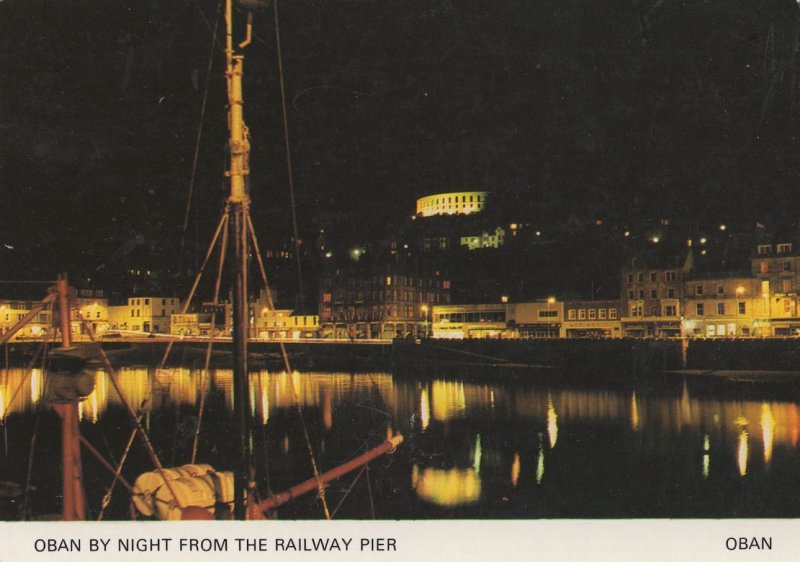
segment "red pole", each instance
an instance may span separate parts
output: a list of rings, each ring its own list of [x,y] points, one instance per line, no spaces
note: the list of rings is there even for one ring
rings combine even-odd
[[[274,509],[299,496],[317,489],[320,483],[325,484],[357,469],[385,453],[392,453],[403,440],[402,435],[398,434],[378,446],[363,454],[321,475],[319,480],[312,478],[289,489],[278,493],[260,502],[259,506],[263,512]]]
[[[62,479],[63,501],[63,520],[68,521],[85,520],[85,505],[82,484],[82,468],[80,455],[78,413],[77,401],[53,403],[53,407],[60,417],[62,424]],[[58,277],[56,288],[58,299],[61,333],[62,337],[61,348],[69,348],[71,344],[71,325],[69,295],[69,289],[66,273]]]

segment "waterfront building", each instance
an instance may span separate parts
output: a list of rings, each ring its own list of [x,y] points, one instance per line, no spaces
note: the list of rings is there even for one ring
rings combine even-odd
[[[170,317],[170,334],[180,336],[203,336],[211,334],[211,324],[212,314],[208,312],[197,312],[193,313],[173,313]]]
[[[681,301],[683,297],[683,280],[691,273],[693,265],[693,256],[690,250],[682,256],[677,254],[650,252],[633,255],[626,260],[621,272],[621,284],[622,324],[624,337],[676,337],[681,335]]]
[[[166,334],[171,332],[171,315],[180,312],[181,304],[179,299],[171,297],[151,296],[146,297],[138,296],[129,298],[127,305],[108,307],[108,320],[109,328],[115,330]]]
[[[0,300],[0,334],[4,334],[12,328],[30,312],[39,302],[31,300],[6,300]],[[46,308],[30,322],[13,336],[12,340],[17,340],[43,338],[52,324],[52,315],[49,308]]]
[[[684,288],[682,334],[688,337],[724,337],[765,336],[772,335],[769,312],[769,296],[765,297],[761,294],[760,280],[747,274],[731,273],[719,274],[694,275],[684,281]]]
[[[73,336],[82,339],[89,339],[89,333],[83,320],[90,324],[95,335],[100,336],[106,333],[109,327],[109,319],[108,315],[109,311],[108,300],[102,297],[102,291],[83,290],[78,292],[79,296],[75,300],[71,313],[71,328]]]
[[[561,337],[572,338],[617,338],[622,337],[622,305],[620,300],[564,300],[565,319],[562,325]]]
[[[751,275],[758,280],[758,292],[763,298],[766,309],[765,313],[771,320],[770,333],[764,335],[789,336],[800,336],[800,310],[798,310],[798,295],[800,295],[800,248],[795,242],[785,241],[758,244],[751,256]]]
[[[416,207],[417,211],[417,216],[426,217],[440,215],[471,214],[480,212],[484,210],[488,196],[487,191],[466,191],[464,192],[456,192],[440,193],[423,197],[418,199]]]
[[[421,273],[403,272],[403,268],[392,266],[388,268],[362,269],[339,268],[326,273],[320,281],[319,304],[320,336],[341,339],[392,339],[398,337],[427,337],[430,333],[430,316],[433,306],[450,303],[450,282],[441,272]]]
[[[476,304],[438,305],[433,307],[431,333],[432,337],[442,339],[499,338],[517,337],[517,332],[513,322],[510,326],[508,322],[509,305],[505,303],[494,303],[492,304]]]
[[[255,320],[255,337],[262,339],[292,339],[315,338],[319,336],[319,315],[305,315],[297,313],[291,309],[275,310],[264,306]]]
[[[433,308],[432,334],[434,338],[449,339],[493,338],[558,338],[561,334],[564,315],[564,304],[552,297],[541,301],[514,303],[440,305]]]
[[[543,300],[534,302],[508,303],[509,320],[516,330],[520,338],[560,338],[564,317],[564,302],[557,300],[554,296]]]

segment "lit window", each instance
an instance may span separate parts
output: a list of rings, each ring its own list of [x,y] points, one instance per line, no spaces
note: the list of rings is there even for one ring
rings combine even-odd
[[[586,310],[584,309],[580,309],[578,312],[578,318],[579,320],[583,320],[586,319]]]
[[[790,253],[792,250],[792,244],[790,243],[785,243],[781,244],[777,244],[777,253]]]
[[[596,318],[597,313],[596,309],[589,309],[588,312],[588,319],[591,320],[595,320]]]
[[[612,320],[617,318],[617,311],[615,308],[611,308],[609,309],[608,310],[608,315],[609,319],[613,319]]]
[[[759,269],[760,273],[769,273],[769,262],[763,261],[759,263]]]
[[[576,318],[576,310],[572,309],[568,311],[568,319],[571,320],[575,320]]]
[[[600,320],[602,320],[606,319],[607,315],[607,310],[603,308],[602,308],[598,310],[598,316]]]

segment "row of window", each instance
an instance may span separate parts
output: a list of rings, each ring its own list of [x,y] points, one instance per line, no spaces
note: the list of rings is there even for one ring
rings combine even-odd
[[[777,269],[778,272],[790,272],[793,270],[791,261],[779,261]],[[765,261],[761,261],[759,264],[759,273],[766,274],[771,272],[770,262]]]
[[[711,310],[716,310],[716,315],[721,316],[728,314],[731,308],[728,303],[717,303],[715,308],[707,307]],[[695,303],[695,312],[696,316],[705,316],[707,308],[705,305],[708,303]],[[747,310],[747,302],[736,302],[737,315],[745,315]]]
[[[130,309],[130,317],[141,317],[141,310],[139,309]],[[166,310],[162,308],[160,316],[162,317],[166,317]],[[98,311],[98,318],[100,317]]]
[[[593,308],[591,309],[572,309],[568,310],[567,315],[568,320],[584,320],[586,319],[593,320],[597,319],[602,320],[609,319],[613,320],[617,318],[617,308],[603,308],[597,309]]]
[[[776,245],[776,250],[778,254],[791,253],[792,249],[792,243],[782,243]],[[760,255],[768,255],[772,254],[773,245],[759,245],[757,248],[757,253]]]
[[[639,289],[638,291],[630,290],[628,292],[628,300],[632,300],[637,299],[641,300],[646,298],[655,299],[659,298],[658,296],[658,292],[655,288],[648,291],[646,291],[643,289]],[[676,298],[676,290],[673,288],[668,288],[666,291],[666,298]]]
[[[142,305],[142,300],[144,305],[150,305],[150,301],[153,300],[153,304],[160,299],[140,298],[135,298],[129,299],[129,305]],[[173,305],[175,305],[178,299],[172,298],[169,299],[165,298],[161,298],[161,306],[166,306],[168,302]]]
[[[478,312],[457,312],[437,313],[435,321],[438,322],[463,323],[475,323],[492,322],[497,323],[506,321],[506,315],[505,311],[482,311]]]
[[[644,283],[646,278],[653,283],[658,282],[658,274],[661,272],[652,271],[647,274],[645,272],[629,273],[625,276],[628,283],[638,282],[639,283]],[[664,272],[664,280],[667,282],[675,282],[677,279],[677,272],[673,271]]]

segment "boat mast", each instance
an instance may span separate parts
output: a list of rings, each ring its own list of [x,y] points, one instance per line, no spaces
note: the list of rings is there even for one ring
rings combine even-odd
[[[248,233],[247,229],[249,206],[249,198],[246,188],[246,177],[249,173],[249,134],[243,118],[242,78],[244,57],[240,54],[234,54],[232,0],[226,0],[226,71],[228,102],[228,118],[230,153],[230,195],[228,199],[229,222],[232,229],[229,239],[234,262],[233,269],[232,313],[234,404],[236,421],[238,426],[237,447],[238,462],[234,471],[234,515],[236,519],[245,519],[244,495],[250,479],[250,454],[248,441],[247,406],[247,346],[249,317],[247,281]],[[251,41],[252,15],[248,14],[246,39],[237,46],[241,50]]]

